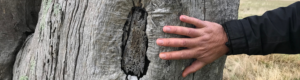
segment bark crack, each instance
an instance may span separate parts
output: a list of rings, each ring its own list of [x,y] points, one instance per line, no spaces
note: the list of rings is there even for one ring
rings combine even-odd
[[[204,20],[206,20],[206,0],[202,0],[204,1],[204,10],[203,8],[204,14]]]
[[[128,19],[125,24],[123,30],[122,47],[121,45],[122,51],[121,68],[127,76],[126,79],[127,79],[128,75],[137,76],[139,80],[144,74],[145,76],[150,62],[148,59],[146,55],[148,44],[148,39],[146,34],[147,16],[148,15],[144,8],[139,7],[141,6],[137,6],[132,8],[128,16]]]
[[[76,75],[76,71],[78,59],[79,55],[82,42],[81,43],[82,40],[81,39],[83,38],[83,34],[82,35],[80,31],[81,29],[83,33],[83,31],[82,26],[84,25],[83,22],[83,21],[82,19],[79,25],[79,26],[78,30],[79,28],[78,32],[79,30],[78,34],[79,36],[78,41],[79,41],[77,53],[75,61],[74,73],[73,80],[75,80]],[[80,18],[84,19],[88,4],[88,1],[90,0],[87,0],[84,8],[82,17]],[[80,1],[79,2],[80,4]]]

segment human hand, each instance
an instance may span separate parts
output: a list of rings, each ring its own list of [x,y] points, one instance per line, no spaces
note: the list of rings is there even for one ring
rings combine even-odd
[[[196,58],[197,60],[195,61],[183,71],[182,76],[185,77],[189,74],[195,72],[205,66],[205,65],[210,63],[214,61],[224,55],[229,51],[228,47],[224,44],[228,41],[227,36],[223,28],[220,24],[214,23],[215,22],[204,21],[191,17],[186,16],[181,14],[180,19],[181,21],[192,24],[196,26],[196,28],[192,28],[177,26],[165,26],[163,27],[163,31],[167,33],[183,35],[191,37],[192,38],[161,38],[157,39],[156,43],[161,46],[178,47],[187,47],[187,49],[181,50],[180,51],[162,52],[159,55],[160,58],[165,60],[169,60],[186,59]]]

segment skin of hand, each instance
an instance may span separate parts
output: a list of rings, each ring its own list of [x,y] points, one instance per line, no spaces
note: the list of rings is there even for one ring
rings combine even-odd
[[[193,62],[190,66],[186,67],[182,74],[183,77],[186,77],[188,74],[193,73],[205,66],[207,64],[211,63],[222,56],[226,54],[229,50],[227,46],[225,44],[228,40],[227,36],[223,28],[220,24],[214,23],[215,22],[204,21],[191,17],[185,15],[181,15],[180,18],[181,21],[192,24],[196,26],[196,28],[191,28],[179,26],[164,26],[163,29],[164,32],[173,34],[184,35],[189,37],[191,38],[160,38],[156,40],[156,42],[159,46],[178,47],[185,47],[188,49],[180,50],[181,51],[161,52],[159,55],[160,58],[166,60],[190,59],[193,58],[197,59],[197,60]]]

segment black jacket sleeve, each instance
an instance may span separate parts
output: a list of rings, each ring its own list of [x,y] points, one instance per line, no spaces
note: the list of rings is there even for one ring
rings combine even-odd
[[[261,16],[253,16],[238,20],[229,21],[222,24],[228,37],[228,42],[225,44],[229,47],[230,51],[226,54],[228,55],[235,54],[240,54],[245,53],[249,55],[264,55],[272,53],[282,53],[293,54],[300,53],[300,2],[295,2],[297,3],[292,4],[287,7],[283,7],[270,11],[268,11]]]

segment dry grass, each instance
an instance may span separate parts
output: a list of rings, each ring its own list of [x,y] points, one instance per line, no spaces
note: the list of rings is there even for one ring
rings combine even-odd
[[[294,55],[276,54],[271,54],[273,55],[261,56],[254,56],[242,55],[238,55],[228,56],[225,66],[223,79],[226,80],[300,80],[300,67],[299,69],[300,63],[300,55]]]
[[[265,11],[270,10],[272,10],[279,7],[284,7],[289,5],[297,1],[300,1],[300,0],[240,0],[239,18],[240,19],[248,16],[255,15],[262,15]]]
[[[228,56],[225,66],[223,80],[300,80],[300,54],[295,55],[277,54],[273,54],[271,55],[262,56],[258,56],[238,55]],[[239,13],[239,17],[240,19],[248,16],[255,15],[260,15],[264,13],[265,11],[274,9],[279,7],[283,7],[293,3],[294,2],[299,0],[241,0]]]

